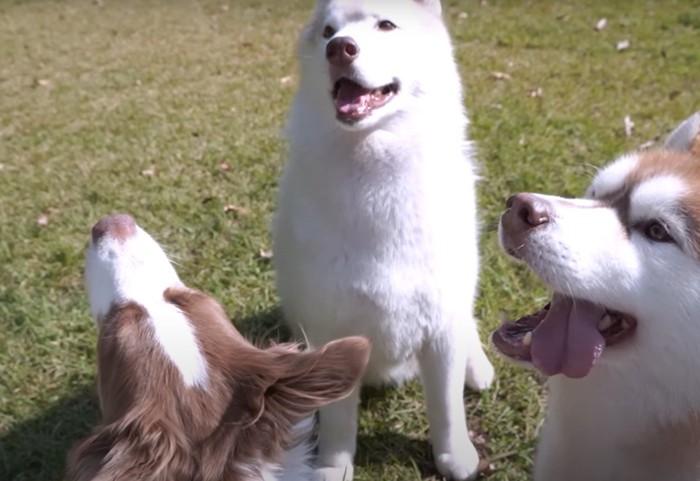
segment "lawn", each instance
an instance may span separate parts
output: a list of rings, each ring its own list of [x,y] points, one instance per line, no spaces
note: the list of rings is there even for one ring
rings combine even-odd
[[[280,129],[297,82],[294,55],[296,37],[311,8],[312,0],[101,0],[0,0],[0,481],[60,480],[67,448],[98,420],[94,388],[96,339],[82,283],[83,258],[91,225],[103,214],[129,212],[175,257],[183,280],[220,298],[238,327],[254,338],[283,336],[268,251],[277,184],[285,148]],[[565,195],[581,193],[594,170],[617,154],[656,139],[700,106],[700,1],[481,1],[443,1],[467,92],[465,101],[472,117],[471,136],[479,145],[483,264],[478,312],[484,340],[502,317],[514,317],[540,305],[548,292],[521,266],[509,261],[497,248],[495,228],[505,198],[514,191],[543,189]],[[465,395],[471,425],[480,448],[491,458],[490,480],[528,480],[536,432],[542,416],[545,394],[542,379],[494,358],[499,379],[487,393]],[[413,382],[402,389],[367,392],[362,413],[356,473],[358,481],[437,479],[426,440],[427,428],[420,388]],[[625,115],[636,124],[630,136],[624,132]],[[616,44],[629,39],[629,48],[618,52]],[[607,27],[597,32],[594,27],[604,17]]]

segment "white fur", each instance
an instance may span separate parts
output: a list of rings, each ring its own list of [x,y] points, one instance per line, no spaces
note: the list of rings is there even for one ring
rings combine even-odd
[[[634,154],[623,156],[601,169],[592,182],[587,191],[586,197],[593,198],[601,198],[619,190],[623,185],[627,177],[638,165],[638,156]]]
[[[178,369],[187,387],[205,387],[208,381],[207,364],[201,352],[192,327],[187,318],[174,306],[166,302],[163,297],[163,293],[167,288],[183,285],[160,245],[138,226],[135,234],[124,240],[114,239],[108,234],[101,238],[96,246],[92,241],[88,251],[85,274],[88,294],[92,312],[98,322],[102,321],[112,305],[134,301],[147,311],[157,340],[165,353]]]
[[[470,144],[464,139],[467,121],[462,105],[461,87],[448,35],[439,15],[439,2],[380,2],[365,0],[320,0],[315,13],[300,42],[301,82],[289,118],[290,155],[281,182],[278,210],[274,231],[277,284],[287,322],[314,346],[350,334],[365,335],[374,342],[365,382],[402,381],[420,372],[424,381],[433,448],[438,469],[450,478],[465,479],[476,474],[478,458],[467,432],[462,393],[464,378],[472,388],[485,388],[492,382],[493,369],[482,349],[472,311],[477,281],[478,260],[474,169]],[[393,100],[353,126],[338,123],[330,94],[331,86],[321,31],[330,23],[341,36],[351,35],[360,47],[355,74],[366,86],[377,86],[398,78],[402,88]],[[319,478],[329,480],[352,479],[359,396],[358,391],[345,400],[320,411]],[[380,19],[389,19],[399,27],[391,32],[378,31],[375,26]]]
[[[630,190],[629,220],[627,227],[611,208],[603,203],[588,204],[585,208],[570,200],[546,196],[553,208],[549,224],[532,230],[519,253],[538,275],[556,291],[592,301],[633,316],[639,321],[633,338],[606,349],[590,373],[582,379],[571,379],[560,375],[549,378],[548,408],[537,451],[534,476],[536,481],[688,481],[700,479],[700,376],[700,350],[700,263],[691,248],[693,244],[684,220],[682,204],[692,193],[683,178],[663,173],[645,179]],[[630,156],[602,170],[592,184],[595,191],[615,185],[621,187],[638,162]],[[655,242],[645,237],[640,224],[656,219],[666,223],[677,243]]]
[[[315,426],[315,420],[313,416],[309,416],[293,427],[293,446],[286,452],[280,465],[269,465],[263,470],[262,477],[262,481],[312,481],[314,472],[311,464],[314,445],[310,442]]]

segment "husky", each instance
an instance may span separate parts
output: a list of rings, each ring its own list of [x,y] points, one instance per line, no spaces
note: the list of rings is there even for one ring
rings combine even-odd
[[[399,383],[420,374],[425,392],[431,440],[437,469],[446,477],[463,481],[477,475],[478,454],[468,435],[463,397],[464,383],[477,390],[489,387],[495,373],[482,347],[472,310],[478,279],[477,225],[473,149],[466,137],[467,117],[463,105],[461,84],[439,0],[320,0],[299,41],[300,84],[289,115],[287,129],[290,151],[281,180],[274,234],[274,259],[277,287],[286,320],[298,336],[315,346],[351,333],[372,339],[372,353],[364,384]],[[317,478],[324,480],[352,480],[360,393],[358,389],[352,396],[321,411]]]
[[[502,248],[513,257],[523,260],[554,292],[551,302],[540,311],[504,325],[492,334],[492,342],[501,353],[519,363],[534,367],[549,378],[548,405],[537,448],[534,470],[535,481],[695,481],[700,479],[700,324],[700,113],[696,113],[672,131],[662,148],[626,154],[599,171],[581,200],[522,192],[510,198],[500,221],[499,236]]]

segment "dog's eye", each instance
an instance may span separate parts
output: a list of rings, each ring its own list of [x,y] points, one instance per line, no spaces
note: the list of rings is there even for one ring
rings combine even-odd
[[[644,233],[646,237],[653,241],[660,242],[674,242],[674,240],[671,236],[666,225],[660,221],[655,221],[648,222],[644,227]]]
[[[388,20],[383,20],[377,23],[377,25],[380,30],[385,31],[391,31],[397,28],[397,26],[392,22]]]
[[[323,36],[326,40],[334,36],[336,32],[336,30],[332,27],[330,25],[326,25],[323,31]]]

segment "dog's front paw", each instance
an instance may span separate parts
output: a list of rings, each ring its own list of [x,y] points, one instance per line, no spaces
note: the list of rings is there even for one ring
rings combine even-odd
[[[453,453],[444,453],[440,454],[436,453],[435,459],[437,468],[440,474],[453,481],[464,481],[476,479],[478,474],[479,462],[478,454],[472,443],[469,443],[459,454]]]
[[[469,359],[466,372],[466,383],[469,388],[476,391],[481,391],[490,387],[495,377],[495,371],[493,366],[489,360],[483,352],[473,355],[473,358]]]
[[[320,467],[315,470],[314,481],[352,481],[354,473],[353,466],[351,463],[342,467]]]

